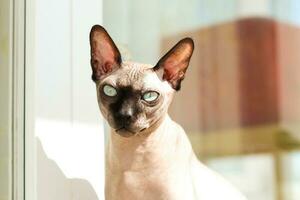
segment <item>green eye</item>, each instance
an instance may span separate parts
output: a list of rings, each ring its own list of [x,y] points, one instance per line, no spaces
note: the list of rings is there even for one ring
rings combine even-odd
[[[143,99],[144,100],[148,102],[151,102],[157,99],[159,95],[157,92],[153,91],[149,91],[149,92],[144,93],[142,97]]]
[[[105,85],[103,88],[103,90],[104,94],[110,97],[113,97],[117,95],[117,90],[113,87],[110,85]]]

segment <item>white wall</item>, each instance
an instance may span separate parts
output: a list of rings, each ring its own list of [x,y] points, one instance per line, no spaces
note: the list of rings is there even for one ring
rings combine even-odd
[[[299,13],[300,7],[300,1],[298,0],[274,0],[272,2],[273,4],[273,8],[274,16],[281,21],[295,25],[299,26],[300,24],[300,11]]]
[[[29,191],[36,191],[36,200],[70,200],[81,199],[90,200],[103,199],[104,179],[104,133],[103,122],[97,104],[95,86],[91,79],[91,70],[89,62],[89,32],[92,24],[102,24],[102,0],[89,0],[85,1],[75,0],[40,0],[36,2],[34,10],[35,14],[34,38],[34,66],[27,66],[33,67],[35,72],[34,91],[34,123],[35,131],[34,138],[36,146],[35,151],[35,164],[28,179],[33,178],[35,183]]]
[[[237,11],[238,17],[249,17],[254,16],[267,17],[271,17],[272,13],[272,0],[238,0],[237,3]]]
[[[169,36],[215,25],[221,23],[235,20],[237,18],[253,16],[264,17],[270,17],[274,14],[272,8],[279,3],[277,1],[283,2],[287,0],[188,0],[167,0],[163,1],[157,0],[146,1],[134,0],[104,0],[104,24],[115,41],[123,46],[125,46],[130,50],[131,58],[138,61],[152,64],[156,64],[160,56],[161,51],[160,43],[162,38]],[[298,1],[296,0],[289,0],[287,1]]]

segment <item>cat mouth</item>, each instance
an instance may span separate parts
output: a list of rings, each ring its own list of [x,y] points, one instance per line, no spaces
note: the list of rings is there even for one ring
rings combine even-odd
[[[126,132],[130,132],[134,134],[134,132],[133,132],[127,128],[126,127],[122,127],[114,130],[117,132],[126,131]]]
[[[142,132],[147,129],[146,127],[142,129],[139,131]]]
[[[116,132],[120,134],[122,132],[128,132],[133,135],[136,135],[140,133],[141,132],[142,132],[148,128],[142,128],[141,130],[137,131],[133,131],[124,126],[122,127],[121,127],[117,129],[115,129]]]

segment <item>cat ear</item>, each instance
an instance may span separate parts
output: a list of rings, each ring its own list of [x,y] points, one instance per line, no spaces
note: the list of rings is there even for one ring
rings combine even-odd
[[[185,73],[188,67],[190,59],[192,55],[194,47],[194,43],[192,39],[190,38],[185,38],[181,40],[178,43],[162,57],[153,69],[154,69],[159,76],[162,76],[162,79],[168,81],[172,87],[174,89],[178,91],[180,88],[181,82],[184,78]]]
[[[95,81],[99,80],[101,76],[112,71],[120,66],[122,61],[120,53],[118,49],[113,41],[107,32],[102,26],[98,25],[94,25],[91,30],[90,32],[90,36],[91,58],[91,65],[93,73],[91,78]]]

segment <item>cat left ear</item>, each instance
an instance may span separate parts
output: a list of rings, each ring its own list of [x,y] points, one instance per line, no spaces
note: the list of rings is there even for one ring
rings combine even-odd
[[[192,39],[190,38],[185,38],[181,40],[178,43],[162,57],[153,69],[158,74],[162,74],[162,79],[168,81],[172,87],[174,89],[178,91],[180,89],[181,83],[181,82],[184,78],[185,73],[188,67],[194,48],[194,43]]]
[[[95,81],[99,80],[101,76],[112,71],[116,68],[120,67],[122,61],[120,53],[118,49],[112,39],[107,32],[102,26],[98,25],[94,25],[91,30],[90,35],[91,58],[91,65],[93,73],[91,78]]]

